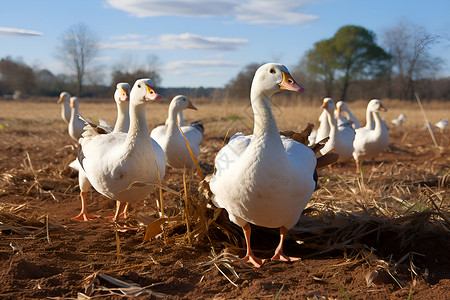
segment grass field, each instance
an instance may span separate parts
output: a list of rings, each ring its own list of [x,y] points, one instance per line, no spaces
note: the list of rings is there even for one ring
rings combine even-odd
[[[88,211],[102,216],[88,223],[71,220],[80,210],[77,174],[67,166],[76,157],[77,147],[68,136],[66,124],[62,121],[56,99],[37,99],[24,101],[0,101],[0,297],[6,299],[55,297],[74,298],[78,296],[119,298],[131,293],[130,288],[119,290],[117,279],[140,286],[143,297],[186,299],[247,299],[264,298],[293,299],[378,299],[445,299],[449,297],[450,283],[450,204],[449,200],[450,170],[450,129],[433,131],[440,147],[435,147],[428,132],[423,130],[424,120],[416,102],[403,102],[396,100],[382,100],[388,111],[381,114],[389,127],[390,145],[377,159],[378,172],[371,172],[369,166],[363,166],[363,174],[354,174],[353,164],[336,166],[332,173],[326,168],[319,170],[319,185],[298,224],[290,231],[286,249],[287,254],[302,257],[302,262],[288,263],[266,262],[261,269],[250,268],[237,260],[245,253],[243,236],[240,229],[228,221],[224,211],[206,206],[207,201],[198,190],[201,181],[194,175],[187,177],[188,213],[191,233],[186,232],[183,171],[169,169],[163,183],[166,188],[162,193],[166,212],[176,220],[165,223],[160,236],[144,242],[147,225],[158,217],[155,200],[161,196],[157,190],[139,205],[133,206],[130,218],[114,224],[105,217],[113,213],[115,203],[93,191],[89,193]],[[204,99],[191,99],[198,110],[184,113],[187,121],[202,120],[206,129],[199,160],[203,173],[212,173],[214,159],[227,132],[231,135],[238,131],[251,133],[253,121],[250,103],[223,102],[210,104]],[[281,95],[271,102],[280,129],[299,131],[309,122],[318,126],[321,98],[314,103],[304,102],[301,96],[288,98]],[[96,101],[80,99],[80,113],[94,121],[102,119],[113,125],[116,113],[113,100],[103,99]],[[270,257],[278,241],[277,231],[255,227],[252,242],[258,256]],[[163,123],[167,116],[168,99],[159,103],[153,103],[147,106],[147,118],[150,128]],[[450,103],[428,102],[423,104],[426,115],[432,124],[450,115]],[[366,101],[347,103],[353,113],[364,124]],[[394,127],[389,122],[401,113],[407,114],[403,127]]]

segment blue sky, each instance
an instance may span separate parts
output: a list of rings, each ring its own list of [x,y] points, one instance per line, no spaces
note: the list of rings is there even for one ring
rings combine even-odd
[[[450,76],[450,0],[381,0],[375,1],[353,0],[218,0],[214,1],[196,0],[38,0],[0,0],[0,59],[8,56],[19,59],[32,66],[48,69],[55,74],[70,72],[64,64],[57,59],[57,49],[64,31],[72,25],[79,23],[85,23],[100,41],[101,47],[95,62],[107,85],[111,68],[119,66],[130,70],[157,58],[163,87],[222,87],[249,63],[280,62],[291,68],[298,64],[300,59],[317,41],[332,37],[339,28],[346,25],[357,25],[373,31],[378,37],[377,43],[381,44],[381,35],[384,30],[394,27],[403,19],[423,27],[430,33],[442,36],[441,43],[433,46],[431,53],[446,60],[441,76]]]

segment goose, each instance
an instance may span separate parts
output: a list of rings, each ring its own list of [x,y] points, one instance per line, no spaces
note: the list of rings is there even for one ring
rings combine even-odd
[[[358,174],[360,167],[360,163],[363,159],[372,158],[372,170],[375,170],[374,163],[374,157],[385,149],[389,143],[389,136],[387,128],[383,123],[379,115],[379,111],[387,111],[387,109],[383,106],[381,101],[377,99],[372,99],[367,106],[368,115],[373,113],[374,121],[374,129],[371,128],[371,122],[368,121],[365,126],[355,130],[355,138],[353,143],[354,149],[353,156],[356,163],[356,171]]]
[[[360,123],[350,110],[344,101],[338,101],[336,104],[335,116],[338,121],[338,126],[340,126],[344,124],[351,123],[351,124],[354,130],[361,127]],[[344,113],[347,114],[347,117],[342,116],[342,112],[346,112]]]
[[[80,115],[78,107],[78,98],[73,96],[70,99],[71,114],[70,119],[68,126],[68,132],[71,138],[76,142],[80,139],[84,130],[85,124],[85,123],[81,118],[80,120]]]
[[[130,85],[127,83],[117,83],[114,95],[114,99],[116,103],[117,109],[117,117],[113,132],[121,132],[126,133],[128,132],[130,120],[129,115],[129,103]],[[79,172],[78,175],[81,203],[82,201],[81,212],[77,215],[71,219],[76,220],[88,221],[97,217],[98,216],[87,214],[85,199],[87,198],[87,193],[91,185],[83,168],[80,168],[79,161],[75,159],[69,166]],[[128,202],[124,209],[123,216],[126,217],[128,210]],[[110,127],[101,127],[102,130],[105,130],[105,133],[109,133]],[[120,207],[120,202],[116,204]]]
[[[175,168],[182,168],[193,169],[195,166],[187,147],[185,139],[180,131],[181,130],[188,141],[195,158],[197,159],[200,151],[200,145],[204,134],[196,127],[191,125],[180,126],[178,129],[177,121],[177,117],[182,110],[189,109],[198,110],[186,96],[182,95],[178,95],[172,99],[168,111],[167,125],[162,125],[157,127],[151,132],[151,136],[162,148],[166,156],[166,162],[168,166]]]
[[[129,109],[130,123],[128,133],[118,132],[113,132],[109,134],[99,134],[93,127],[88,125],[80,141],[81,149],[77,158],[89,181],[95,190],[108,198],[116,201],[133,203],[143,199],[155,188],[155,184],[163,180],[165,173],[165,156],[162,149],[150,136],[150,132],[147,125],[145,107],[147,103],[161,99],[161,95],[156,93],[151,79],[139,79],[135,83],[130,93],[130,105]],[[114,219],[118,217],[121,205],[118,205]]]
[[[401,114],[395,119],[391,120],[391,123],[396,126],[401,126],[404,121],[406,117],[406,115],[402,113],[403,114]]]
[[[67,92],[63,91],[65,92],[61,92],[59,98],[57,102],[61,104],[61,114],[62,120],[68,124],[70,122],[71,112],[70,101],[71,95]]]
[[[325,144],[325,146],[319,151],[323,155],[333,150],[339,155],[338,162],[347,162],[352,158],[352,154],[354,149],[353,145],[353,141],[355,137],[355,133],[354,129],[350,126],[338,126],[338,121],[335,117],[335,106],[334,102],[332,98],[325,98],[321,107],[326,113],[330,129],[329,134],[329,140]]]
[[[250,245],[251,228],[249,223],[270,228],[280,228],[280,241],[271,260],[284,261],[294,261],[300,258],[286,256],[283,251],[283,243],[288,230],[296,224],[303,210],[310,199],[316,185],[314,177],[317,160],[313,151],[306,146],[289,138],[280,136],[276,121],[271,108],[271,96],[281,90],[288,90],[302,93],[305,89],[296,83],[285,66],[277,63],[268,63],[259,67],[255,74],[251,87],[250,98],[254,116],[254,127],[252,135],[236,134],[230,139],[229,143],[220,150],[215,160],[215,172],[210,179],[210,188],[213,194],[213,202],[216,206],[226,209],[230,220],[242,227],[245,236],[247,253],[243,260],[251,263],[258,268],[262,266],[263,260],[255,256]]]
[[[448,125],[448,118],[445,118],[439,121],[440,122],[435,123],[435,126],[441,129],[442,130],[444,130]]]
[[[322,110],[322,112],[319,117],[319,128],[316,129],[318,130],[313,130],[314,133],[311,134],[309,138],[309,145],[313,145],[315,143],[319,142],[328,136],[330,132],[330,123],[328,123],[328,118],[326,110]],[[323,102],[329,101],[327,100],[332,98],[327,97],[329,98],[325,98],[324,97]]]

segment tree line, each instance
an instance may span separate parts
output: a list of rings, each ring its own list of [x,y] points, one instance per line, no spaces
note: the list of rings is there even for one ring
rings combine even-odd
[[[421,27],[401,20],[398,25],[383,32],[382,39],[383,46],[379,45],[373,32],[359,26],[345,26],[338,29],[334,36],[315,43],[291,70],[297,80],[308,89],[307,97],[314,98],[330,97],[349,101],[358,99],[381,98],[393,98],[407,100],[413,99],[416,92],[426,99],[446,100],[450,98],[450,77],[440,78],[435,76],[444,65],[442,59],[430,55],[430,47],[439,42],[439,37],[428,33]],[[70,71],[66,74],[52,74],[49,70],[30,67],[20,60],[6,57],[0,59],[0,96],[11,95],[19,90],[23,95],[54,96],[65,90],[82,97],[110,97],[117,82],[127,82],[132,83],[138,78],[151,77],[158,87],[159,91],[167,96],[172,96],[181,92],[189,96],[240,99],[247,99],[254,73],[259,66],[265,62],[255,62],[244,66],[242,70],[222,88],[185,88],[179,87],[163,88],[159,87],[161,80],[158,70],[158,58],[150,55],[146,64],[136,65],[129,61],[113,67],[110,85],[94,84],[102,80],[95,80],[105,75],[95,71],[99,69],[93,62],[98,52],[98,40],[85,24],[77,24],[70,27],[65,31],[57,48],[61,61],[65,62]]]

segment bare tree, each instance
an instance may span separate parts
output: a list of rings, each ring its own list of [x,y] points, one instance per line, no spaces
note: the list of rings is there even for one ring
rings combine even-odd
[[[390,71],[391,85],[394,81],[400,90],[398,95],[403,99],[412,99],[414,92],[414,82],[418,80],[432,75],[438,71],[442,62],[442,59],[430,55],[429,50],[432,45],[438,42],[439,36],[428,33],[423,27],[404,21],[400,21],[395,27],[387,29],[383,32],[383,42],[392,58]]]
[[[75,72],[77,81],[76,90],[76,95],[80,96],[82,91],[83,81],[87,72],[87,68],[97,54],[98,50],[98,44],[97,40],[86,24],[80,23],[71,26],[65,31],[62,37],[58,55],[63,62],[65,63]]]

